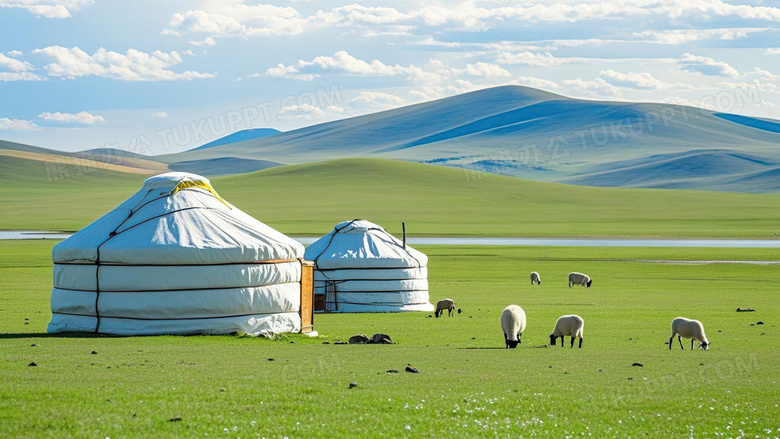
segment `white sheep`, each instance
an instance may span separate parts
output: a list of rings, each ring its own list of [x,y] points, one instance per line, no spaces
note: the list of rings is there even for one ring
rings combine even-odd
[[[706,337],[702,323],[698,320],[694,320],[681,317],[677,317],[672,321],[671,328],[671,336],[669,340],[669,349],[671,350],[674,337],[676,334],[682,350],[683,348],[681,338],[691,338],[691,349],[694,349],[694,339],[700,342],[699,346],[705,350],[709,349],[709,343]]]
[[[454,301],[451,299],[443,299],[438,302],[436,307],[435,314],[436,318],[443,314],[443,310],[448,310],[450,318],[454,309]]]
[[[501,315],[501,325],[504,335],[506,348],[515,348],[521,341],[521,336],[526,326],[526,316],[522,308],[516,305],[510,305],[504,309]]]
[[[530,278],[532,286],[535,282],[538,286],[541,282],[540,277],[538,273],[534,271],[530,273]]]
[[[564,347],[564,336],[571,336],[571,342],[570,347],[573,348],[575,338],[579,337],[579,343],[578,348],[582,347],[584,324],[584,319],[577,315],[565,315],[558,318],[553,331],[550,337],[550,342],[552,346],[556,345],[556,340],[559,336],[561,339],[561,346]]]
[[[580,285],[585,286],[589,288],[591,286],[592,282],[589,276],[581,273],[575,272],[570,273],[568,278],[569,280],[569,286],[571,289],[572,285]]]

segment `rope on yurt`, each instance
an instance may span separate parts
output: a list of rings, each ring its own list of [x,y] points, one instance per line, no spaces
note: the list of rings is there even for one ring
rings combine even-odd
[[[96,320],[95,333],[99,333],[101,318],[99,310],[100,288],[100,276],[99,278],[101,264],[100,253],[100,248],[107,242],[114,237],[136,226],[152,219],[156,218],[179,211],[174,211],[159,215],[136,224],[120,232],[116,231],[129,220],[133,215],[152,202],[168,197],[178,192],[178,185],[172,192],[152,199],[140,206],[135,210],[131,209],[128,215],[109,235],[106,239],[97,246],[96,251],[96,259],[95,263],[96,267],[95,274],[96,281],[95,314]],[[211,194],[227,205],[213,190],[210,190]],[[184,187],[180,190],[194,189],[196,186]]]

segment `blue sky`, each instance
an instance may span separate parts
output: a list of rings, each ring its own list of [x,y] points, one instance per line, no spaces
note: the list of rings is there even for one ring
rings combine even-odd
[[[240,129],[266,127],[283,130],[373,112],[502,84],[525,85],[576,98],[680,103],[739,114],[780,119],[780,1],[668,0],[621,0],[414,2],[395,1],[330,2],[282,1],[267,3],[233,0],[178,1],[0,0],[0,139],[70,151],[110,146],[150,154],[165,154],[190,149]]]

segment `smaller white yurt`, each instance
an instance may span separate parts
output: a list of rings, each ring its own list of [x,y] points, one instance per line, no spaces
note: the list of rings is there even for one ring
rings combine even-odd
[[[69,238],[54,247],[52,257],[54,263],[51,307],[53,315],[47,332],[84,332],[127,335],[176,334],[219,334],[242,332],[250,334],[311,331],[311,264],[302,260],[304,249],[300,243],[267,226],[223,200],[204,177],[185,173],[166,173],[147,179],[140,191],[119,206]]]
[[[331,232],[310,245],[305,251],[305,258],[314,262],[314,281],[315,309],[330,312],[376,312],[433,311],[434,307],[429,301],[427,274],[427,256],[403,243],[379,226],[366,220],[358,219],[337,224]]]

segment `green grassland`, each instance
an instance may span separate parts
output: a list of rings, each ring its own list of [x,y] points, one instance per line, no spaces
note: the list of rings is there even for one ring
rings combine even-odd
[[[211,179],[215,189],[234,205],[284,233],[316,236],[326,234],[338,222],[355,218],[365,218],[384,226],[393,233],[400,233],[400,224],[404,220],[411,235],[511,236],[570,236],[727,237],[777,238],[780,233],[780,194],[761,195],[696,191],[598,188],[534,182],[488,174],[476,176],[458,169],[430,165],[374,159],[344,159],[320,163],[273,168],[253,173]],[[42,163],[0,156],[0,229],[78,230],[120,203],[140,188],[144,176],[99,170],[50,183]]]
[[[290,335],[271,340],[235,336],[91,337],[46,336],[51,280],[50,241],[0,241],[0,437],[244,437],[623,437],[780,437],[780,365],[777,361],[780,317],[777,296],[777,265],[689,263],[696,260],[775,260],[778,254],[772,249],[696,249],[419,246],[430,257],[429,272],[432,301],[450,296],[464,312],[451,318],[429,318],[427,313],[316,315],[315,322],[320,338]],[[680,315],[703,320],[711,345],[710,351],[667,349],[670,320]],[[575,312],[586,319],[583,349],[544,346],[557,316]],[[498,315],[510,302],[523,306],[529,322],[518,349],[504,350]],[[387,332],[397,345],[332,345],[357,333]],[[573,269],[590,274],[594,281],[591,289],[566,287],[566,274]],[[542,285],[531,287],[527,276],[532,269],[541,272]],[[407,362],[420,369],[419,375],[403,372]],[[752,307],[756,313],[735,313],[736,307]]]

